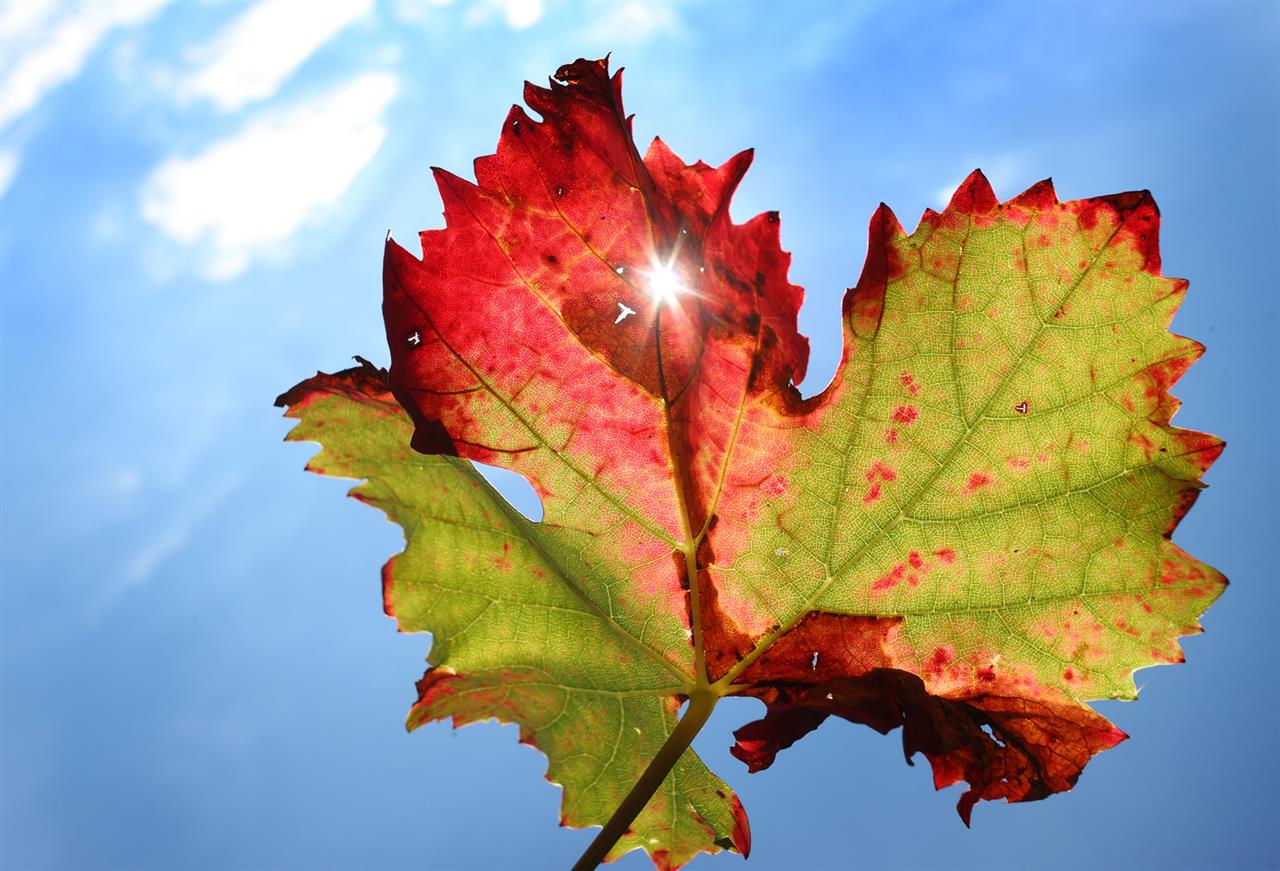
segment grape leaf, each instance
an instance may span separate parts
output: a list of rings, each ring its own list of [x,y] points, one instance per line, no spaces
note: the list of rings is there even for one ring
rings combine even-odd
[[[1157,208],[1146,191],[1059,203],[1048,180],[1001,204],[979,171],[967,178],[942,213],[928,211],[910,236],[883,204],[872,218],[866,266],[843,302],[844,356],[832,384],[808,400],[799,395],[809,347],[795,325],[803,291],[789,282],[776,212],[735,225],[728,204],[753,155],[744,151],[719,167],[683,163],[658,139],[640,156],[607,61],[577,61],[523,95],[540,120],[513,106],[494,154],[475,161],[476,184],[436,169],[447,227],[422,233],[421,260],[388,238],[384,267],[384,312],[392,360],[389,373],[368,364],[301,382],[277,401],[300,421],[287,438],[322,442],[310,470],[366,481],[351,492],[403,527],[408,547],[383,568],[385,606],[403,631],[431,631],[434,641],[408,727],[451,717],[455,725],[491,718],[521,724],[521,739],[547,753],[549,779],[564,786],[563,825],[603,825],[666,751],[670,770],[607,854],[645,848],[660,868],[677,868],[701,851],[750,850],[748,822],[735,794],[686,747],[720,696],[756,696],[767,713],[738,730],[733,751],[754,772],[833,713],[885,732],[902,725],[905,753],[929,758],[937,787],[967,781],[958,809],[966,824],[978,799],[1032,800],[1072,788],[1088,759],[1126,737],[1084,702],[1135,698],[1134,670],[1183,659],[1179,646],[1226,581],[1169,540],[1223,442],[1170,424],[1178,404],[1167,391],[1204,349],[1166,331],[1188,285],[1160,275]],[[528,478],[543,501],[543,520],[528,521],[487,484],[468,460],[503,466]]]

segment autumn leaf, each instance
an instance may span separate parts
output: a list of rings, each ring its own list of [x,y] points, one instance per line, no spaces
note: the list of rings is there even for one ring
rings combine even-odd
[[[408,723],[510,721],[549,758],[547,778],[564,786],[563,825],[607,825],[585,862],[643,847],[661,869],[678,867],[701,851],[750,850],[747,819],[734,793],[686,747],[721,696],[756,696],[767,713],[737,731],[733,753],[757,771],[831,714],[903,735],[905,752],[929,758],[938,788],[966,780],[958,808],[966,823],[978,799],[1034,800],[1072,788],[1089,758],[1126,737],[1085,702],[1135,698],[1134,670],[1183,659],[1177,639],[1192,632],[1226,580],[1169,540],[1223,443],[1170,425],[1178,404],[1167,391],[1203,349],[1166,331],[1188,285],[1160,275],[1157,207],[1145,191],[1060,203],[1047,180],[1003,204],[977,171],[909,236],[884,205],[872,217],[865,270],[843,303],[844,356],[832,384],[809,400],[797,393],[809,350],[795,323],[803,292],[789,281],[776,212],[735,225],[728,204],[753,157],[745,151],[719,167],[685,164],[657,139],[641,157],[607,62],[578,60],[523,96],[541,120],[512,108],[495,154],[475,161],[476,184],[436,169],[447,227],[422,233],[422,259],[388,239],[383,270],[390,373],[369,364],[304,381],[278,400],[299,423],[287,438],[322,442],[311,470],[365,481],[351,492],[403,526],[408,546],[382,572],[386,608],[403,631],[430,631],[434,642]],[[528,478],[543,501],[544,519],[528,521],[483,480],[469,460],[502,466]]]

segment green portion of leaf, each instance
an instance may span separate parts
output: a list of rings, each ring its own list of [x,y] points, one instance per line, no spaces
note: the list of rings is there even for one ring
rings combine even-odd
[[[951,696],[1006,690],[1081,699],[1135,698],[1134,669],[1182,659],[1177,637],[1199,631],[1197,619],[1225,586],[1220,574],[1181,551],[1168,537],[1202,485],[1198,478],[1221,450],[1221,440],[1169,425],[1176,404],[1166,389],[1203,351],[1198,344],[1165,331],[1186,290],[1186,282],[1160,276],[1154,247],[1159,215],[1146,193],[1059,203],[1046,183],[1006,204],[998,204],[984,178],[974,173],[945,213],[929,213],[910,237],[885,208],[872,223],[872,272],[853,293],[846,320],[846,358],[835,383],[815,401],[805,428],[796,428],[779,473],[796,497],[775,500],[722,584],[721,600],[746,630],[775,626],[754,648],[762,652],[812,611],[905,618],[889,644],[891,665],[924,675],[931,692]],[[785,582],[758,585],[766,564]],[[941,655],[947,668],[927,667]]]
[[[322,474],[365,480],[350,495],[380,509],[404,529],[408,547],[384,568],[385,608],[403,631],[432,631],[431,663],[408,721],[410,728],[451,716],[456,725],[492,718],[521,725],[521,739],[548,754],[550,781],[575,785],[565,793],[562,823],[579,828],[608,818],[673,729],[689,679],[590,601],[557,563],[566,546],[555,527],[529,522],[497,494],[466,459],[417,453],[408,446],[414,425],[387,388],[383,373],[367,365],[305,381],[281,399],[300,422],[287,436],[292,441],[319,441],[324,448],[307,466]],[[741,808],[731,790],[691,752],[686,753],[613,853],[659,845],[666,863],[677,867],[697,852],[743,840]]]

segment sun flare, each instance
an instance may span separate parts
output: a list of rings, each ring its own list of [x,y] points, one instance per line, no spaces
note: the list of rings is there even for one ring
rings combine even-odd
[[[647,288],[656,303],[674,305],[678,296],[686,291],[672,267],[668,265],[662,265],[656,267],[647,274]]]

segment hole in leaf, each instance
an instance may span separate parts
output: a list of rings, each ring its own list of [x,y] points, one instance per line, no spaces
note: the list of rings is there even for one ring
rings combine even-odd
[[[1006,745],[994,731],[990,725],[991,724],[983,723],[980,728],[1001,748],[1005,747]]]
[[[471,462],[485,479],[492,486],[522,515],[527,519],[534,522],[540,522],[545,514],[540,498],[529,481],[522,476],[509,470],[474,461]]]

